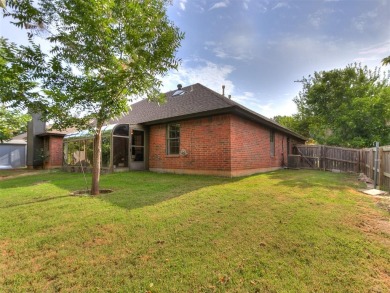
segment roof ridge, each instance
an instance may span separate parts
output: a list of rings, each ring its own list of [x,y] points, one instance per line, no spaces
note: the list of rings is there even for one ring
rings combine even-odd
[[[217,92],[207,87],[202,84],[198,83],[195,84],[198,84],[205,89],[213,94],[217,97],[225,102],[231,106],[236,106],[237,103],[228,98],[221,94],[220,94]]]

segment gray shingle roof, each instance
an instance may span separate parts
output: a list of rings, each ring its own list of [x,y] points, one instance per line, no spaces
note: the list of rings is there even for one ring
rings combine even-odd
[[[146,100],[146,99],[131,105],[131,109],[128,114],[118,119],[115,123],[123,123],[138,124],[171,118],[184,116],[192,114],[198,114],[209,111],[228,108],[232,106],[232,101],[198,83],[193,85],[181,88],[186,92],[182,95],[172,96],[176,90],[172,91],[166,93],[166,103],[160,104]]]
[[[191,117],[200,117],[210,115],[217,113],[234,113],[250,119],[302,139],[306,139],[305,138],[278,124],[274,121],[263,116],[202,85],[198,83],[182,88],[185,92],[183,95],[172,96],[176,90],[171,91],[166,93],[166,102],[162,104],[151,102],[145,99],[131,105],[131,110],[125,115],[117,119],[110,121],[110,123],[148,124],[147,125],[183,119]]]

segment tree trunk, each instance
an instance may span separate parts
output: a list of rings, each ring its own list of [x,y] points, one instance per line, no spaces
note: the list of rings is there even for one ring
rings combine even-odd
[[[99,195],[99,183],[100,179],[101,161],[101,137],[102,125],[97,125],[96,134],[95,132],[94,138],[93,161],[92,178],[91,195]]]

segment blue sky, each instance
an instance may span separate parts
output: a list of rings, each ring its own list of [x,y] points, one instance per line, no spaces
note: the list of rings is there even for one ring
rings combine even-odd
[[[168,11],[171,19],[186,35],[178,54],[182,60],[182,64],[178,72],[171,73],[165,80],[164,90],[172,90],[178,82],[184,85],[199,82],[221,93],[221,85],[226,85],[226,94],[231,94],[234,100],[268,117],[279,115],[289,115],[296,112],[296,107],[292,100],[301,89],[301,84],[293,82],[317,71],[343,68],[354,61],[373,68],[380,65],[383,58],[390,55],[390,0],[297,0],[283,1],[261,0],[174,0]]]
[[[186,34],[177,56],[183,60],[179,69],[164,78],[163,92],[175,89],[178,83],[187,85],[199,82],[216,91],[221,93],[221,86],[226,85],[225,93],[232,95],[232,99],[259,113],[271,118],[276,115],[289,115],[296,112],[296,107],[292,100],[301,89],[301,84],[293,82],[317,71],[343,68],[354,61],[373,68],[380,65],[383,58],[390,55],[390,0],[288,0],[284,1],[272,0],[174,0],[168,10],[169,18]],[[15,42],[20,42],[25,38],[24,34],[8,24],[8,20],[0,18],[0,34]]]

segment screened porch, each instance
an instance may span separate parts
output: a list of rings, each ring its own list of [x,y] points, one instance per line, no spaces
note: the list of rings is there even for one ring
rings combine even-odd
[[[121,124],[112,124],[104,127],[102,131],[101,162],[101,169],[103,173],[132,170],[144,170],[146,167],[145,160],[146,156],[145,141],[145,130],[141,127],[137,125]],[[93,133],[89,131],[81,131],[75,133],[69,134],[64,137],[63,144],[63,168],[68,171],[73,172],[90,172],[93,166]]]

